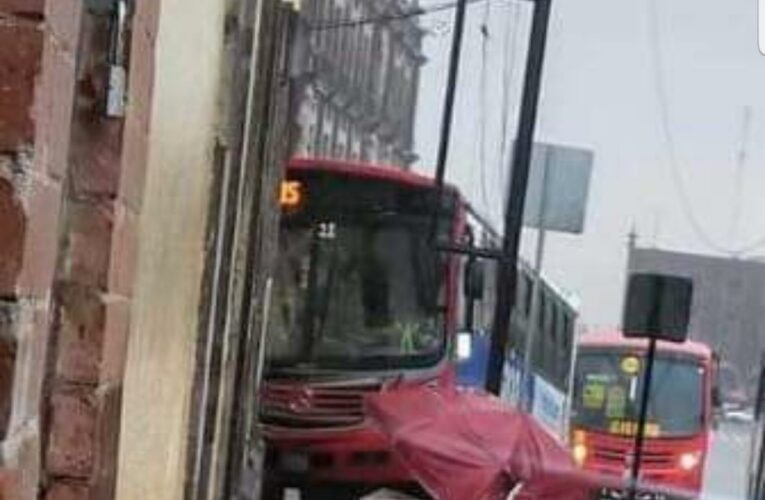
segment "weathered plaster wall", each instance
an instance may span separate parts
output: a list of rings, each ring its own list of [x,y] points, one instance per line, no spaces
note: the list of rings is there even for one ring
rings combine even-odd
[[[190,2],[186,0],[163,0],[159,2],[137,2],[137,19],[151,17],[145,10],[158,8],[158,27],[153,65],[153,95],[151,103],[134,103],[150,108],[150,118],[145,130],[148,158],[145,174],[145,186],[138,232],[139,239],[137,277],[134,292],[131,330],[124,387],[117,497],[121,499],[173,499],[182,497],[185,471],[185,450],[201,284],[204,259],[204,245],[212,172],[212,155],[218,112],[217,99],[222,52],[224,2],[213,0]],[[131,140],[141,141],[140,130]]]

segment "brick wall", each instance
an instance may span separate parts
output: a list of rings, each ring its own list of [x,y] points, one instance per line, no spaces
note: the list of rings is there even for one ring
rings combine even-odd
[[[67,166],[69,128],[74,77],[74,54],[79,26],[79,12],[74,0],[58,0],[47,5],[41,0],[0,0],[0,157],[0,323],[0,488],[0,498],[35,498],[39,480],[41,423],[40,416],[42,380],[45,372],[46,349],[51,318],[51,292],[56,258],[63,173]]]
[[[70,163],[68,170],[57,273],[54,289],[54,312],[49,373],[47,381],[47,444],[45,452],[45,499],[112,499],[115,493],[123,379],[136,260],[138,211],[140,207],[146,148],[145,129],[139,124],[146,123],[151,90],[150,80],[136,81],[132,89],[141,96],[141,101],[131,99],[129,120],[105,117],[111,15],[86,9],[82,16],[79,59],[71,137]],[[151,46],[139,48],[138,57],[144,63],[151,60]],[[137,37],[146,38],[146,27],[139,23],[135,30]],[[123,145],[130,145],[129,151],[123,151]]]
[[[109,15],[87,10],[84,0],[0,0],[0,498],[105,499],[114,496],[122,386],[136,256],[136,225],[141,202],[152,75],[152,53],[156,30],[156,8],[140,8],[133,27],[136,74],[131,74],[131,101],[127,120],[104,117],[109,29]]]

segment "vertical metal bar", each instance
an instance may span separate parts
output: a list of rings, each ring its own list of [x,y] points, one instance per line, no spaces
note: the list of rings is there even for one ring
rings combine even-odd
[[[468,287],[471,288],[471,293],[467,294],[466,299],[466,307],[464,323],[464,328],[466,331],[473,332],[475,321],[475,317],[476,299],[473,297],[472,290],[473,283],[467,283]],[[472,277],[474,268],[477,264],[477,259],[473,256],[469,256],[466,269],[471,270],[465,275]]]
[[[564,421],[564,429],[563,438],[567,443],[570,436],[570,419],[574,393],[574,379],[576,375],[576,361],[578,354],[579,345],[578,343],[581,331],[579,326],[574,325],[572,329],[571,350],[570,356],[569,369],[567,380],[567,395],[565,407]]]
[[[430,238],[433,243],[438,233],[439,216],[443,189],[453,116],[455,98],[464,29],[466,11],[468,0],[458,0],[456,9],[449,65],[440,132],[439,145],[437,155],[435,180],[437,196],[432,219],[430,234]]]
[[[533,139],[536,122],[544,58],[551,7],[551,0],[535,0],[534,12],[521,108],[518,138],[515,143],[505,216],[503,247],[504,258],[499,262],[499,274],[497,284],[497,297],[489,360],[487,368],[486,387],[487,391],[498,395],[500,392],[512,311],[515,300],[517,277],[517,262]]]
[[[532,369],[535,341],[538,331],[538,326],[540,321],[544,321],[544,318],[540,318],[540,304],[542,292],[541,279],[541,271],[543,262],[546,237],[546,231],[540,227],[537,232],[536,253],[534,266],[532,274],[531,301],[530,310],[527,319],[527,325],[524,342],[522,375],[524,382],[522,386],[525,392],[522,395],[521,403],[526,410],[530,411],[532,403],[530,395],[528,391],[529,386],[532,382],[533,371]]]
[[[532,380],[532,367],[534,348],[534,343],[540,319],[539,310],[542,290],[541,283],[541,273],[543,264],[546,235],[545,225],[546,221],[548,168],[549,164],[549,151],[546,151],[543,166],[542,179],[536,249],[532,286],[532,297],[525,340],[523,372],[524,382],[522,386],[527,391],[523,395],[522,402],[525,408],[530,412],[532,402],[527,390]]]
[[[631,467],[631,472],[628,498],[632,499],[636,499],[637,487],[641,463],[648,406],[654,361],[656,344],[656,338],[651,338],[649,342],[643,388],[639,415],[638,426],[635,441],[635,446],[634,458]]]
[[[267,334],[271,308],[273,288],[273,277],[267,277],[265,288],[260,321],[261,320],[258,345],[259,349],[256,367],[256,372],[253,397],[259,398],[260,390],[262,383],[265,364],[265,360],[267,349]]]

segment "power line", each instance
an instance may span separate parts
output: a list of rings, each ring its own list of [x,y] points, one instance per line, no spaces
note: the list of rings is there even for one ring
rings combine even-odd
[[[661,129],[667,153],[672,179],[684,214],[693,232],[702,243],[715,251],[733,256],[739,256],[757,249],[765,245],[765,236],[749,245],[738,248],[731,248],[720,244],[708,233],[700,222],[695,213],[680,171],[676,145],[672,132],[667,89],[665,85],[664,68],[661,49],[661,37],[659,29],[659,23],[658,8],[655,0],[649,0],[647,4],[649,12],[650,46],[655,88],[659,110]]]
[[[696,216],[684,184],[680,170],[675,142],[672,134],[669,110],[669,101],[665,85],[664,70],[661,48],[661,38],[659,30],[659,23],[658,8],[655,0],[648,0],[651,51],[653,66],[654,82],[660,114],[661,127],[664,138],[673,181],[685,216],[691,228],[699,240],[711,249],[721,253],[736,257],[740,257],[765,246],[765,236],[757,239],[749,244],[736,248],[727,247],[719,244],[715,239],[708,234]]]
[[[748,157],[748,147],[749,133],[751,118],[751,107],[745,106],[743,110],[740,148],[737,155],[734,177],[734,192],[732,202],[732,217],[730,229],[730,240],[735,242],[738,238],[738,231],[740,222],[742,206],[742,188],[743,176]]]
[[[514,1],[510,3],[513,12],[508,16],[505,32],[504,47],[505,56],[503,60],[502,76],[503,86],[501,108],[502,112],[501,123],[501,136],[499,156],[499,174],[498,185],[503,186],[507,185],[507,170],[503,166],[511,164],[508,156],[510,140],[509,133],[511,115],[510,110],[510,95],[515,74],[518,48],[518,38],[520,30],[520,19],[521,9],[519,4]]]
[[[314,23],[310,25],[310,29],[318,31],[322,31],[354,27],[372,24],[394,22],[453,9],[457,6],[457,1],[450,1],[426,7],[419,7],[401,12],[376,16],[362,18]],[[467,0],[468,4],[482,2],[487,0]]]
[[[482,42],[482,46],[479,94],[479,111],[478,116],[479,124],[479,142],[478,140],[479,156],[480,186],[482,200],[484,205],[484,209],[488,214],[491,208],[489,201],[486,174],[486,112],[487,102],[486,98],[487,90],[487,48],[489,37],[489,32],[488,25],[491,13],[491,0],[486,0],[481,28]]]

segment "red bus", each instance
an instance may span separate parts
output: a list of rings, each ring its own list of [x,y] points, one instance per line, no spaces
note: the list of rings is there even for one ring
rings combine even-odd
[[[715,366],[712,351],[704,344],[688,341],[681,344],[658,342],[650,395],[639,487],[648,494],[654,493],[661,496],[645,498],[697,498],[701,492],[704,468],[713,421],[712,397]],[[574,458],[585,470],[612,478],[628,478],[634,452],[634,442],[642,389],[647,341],[625,338],[619,333],[584,335],[580,341],[576,362],[571,418],[571,444]],[[601,498],[623,498],[623,491],[605,488],[600,492]]]
[[[333,498],[338,498],[337,484],[369,486],[407,484],[412,480],[391,453],[384,437],[368,425],[363,404],[365,394],[398,384],[435,384],[451,370],[458,301],[459,259],[436,250],[430,239],[433,216],[439,195],[431,179],[403,170],[320,159],[296,159],[289,163],[282,187],[282,216],[261,401],[260,421],[267,440],[266,476],[267,494],[278,494],[283,487],[300,487],[304,499],[323,485],[333,485]],[[444,188],[439,213],[438,240],[455,244],[465,233],[465,204],[454,188]]]

